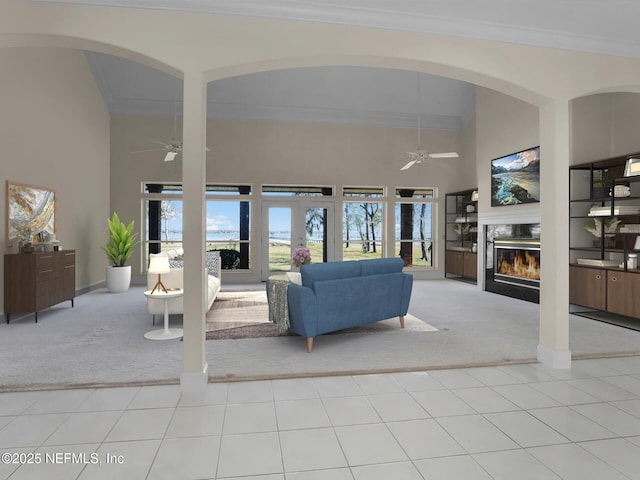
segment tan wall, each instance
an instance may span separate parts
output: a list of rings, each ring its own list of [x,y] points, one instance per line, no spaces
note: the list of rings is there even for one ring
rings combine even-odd
[[[271,184],[386,186],[392,195],[396,187],[438,187],[442,199],[447,192],[475,186],[475,170],[464,167],[474,161],[472,150],[467,144],[463,147],[463,131],[423,131],[422,142],[433,151],[459,151],[463,158],[434,160],[426,164],[417,165],[406,171],[400,171],[406,157],[405,152],[416,150],[417,133],[414,129],[235,120],[209,120],[207,141],[210,151],[207,155],[207,181],[212,182],[235,183],[252,183],[254,192],[259,192],[261,184]],[[141,220],[141,181],[181,181],[181,161],[163,163],[164,152],[130,153],[150,147],[152,140],[170,139],[173,135],[173,119],[154,117],[113,117],[111,125],[112,133],[112,208],[127,219]],[[256,202],[253,212],[254,232],[260,232],[259,204]],[[134,265],[141,265],[139,257],[134,260]],[[443,211],[436,218],[444,218]]]
[[[2,148],[0,179],[4,191],[6,180],[49,188],[56,191],[56,233],[64,248],[75,249],[77,253],[76,287],[81,288],[103,281],[105,261],[97,245],[103,243],[109,209],[109,116],[83,54],[75,50],[35,48],[0,49],[0,106],[0,144]],[[6,197],[4,193],[0,197],[0,246],[3,253],[15,251],[6,247]],[[5,277],[0,265],[0,284]],[[0,312],[5,301],[0,297]]]
[[[511,97],[489,89],[479,87],[476,91],[476,151],[478,186],[480,195],[478,208],[480,213],[492,215],[513,215],[516,211],[525,212],[539,211],[539,204],[516,205],[508,207],[491,207],[490,190],[491,192],[490,178],[491,160],[506,155],[539,145],[539,117],[538,108]],[[541,151],[541,168],[544,168],[544,153]]]
[[[611,156],[640,152],[640,136],[639,132],[640,118],[640,94],[634,93],[617,93],[611,94],[612,116],[612,131]]]
[[[640,121],[640,93],[618,93],[599,94],[583,97],[572,101],[572,163],[582,163],[640,151],[640,137],[637,132]]]
[[[611,94],[599,94],[576,99],[571,102],[571,142],[572,148],[570,164],[578,164],[612,156],[612,113]]]

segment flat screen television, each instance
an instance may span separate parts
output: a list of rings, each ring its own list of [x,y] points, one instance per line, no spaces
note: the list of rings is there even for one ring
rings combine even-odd
[[[491,160],[491,206],[500,206],[540,202],[540,146],[531,148]]]

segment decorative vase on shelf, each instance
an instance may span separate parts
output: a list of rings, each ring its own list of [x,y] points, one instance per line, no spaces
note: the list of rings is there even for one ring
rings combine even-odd
[[[25,242],[27,243],[22,243],[20,247],[20,253],[32,253],[34,252],[34,248],[32,243],[30,242]]]

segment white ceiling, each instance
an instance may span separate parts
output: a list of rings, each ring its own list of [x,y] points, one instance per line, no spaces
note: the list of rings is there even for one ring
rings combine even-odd
[[[287,0],[38,0],[44,1],[195,12],[353,25],[444,34],[464,37],[636,57],[640,57],[639,0]],[[324,67],[270,72],[228,79],[209,84],[209,117],[246,118],[405,126],[416,126],[417,73],[404,71],[347,67]],[[87,57],[110,111],[115,114],[173,115],[175,109],[176,80],[165,74],[127,60],[88,52]],[[472,84],[422,74],[420,108],[424,128],[459,128],[473,115],[474,91]]]

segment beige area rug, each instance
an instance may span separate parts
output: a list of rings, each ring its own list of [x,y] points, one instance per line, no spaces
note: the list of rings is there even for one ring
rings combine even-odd
[[[212,306],[206,316],[206,331],[209,332],[265,323],[269,323],[266,291],[231,291],[227,292],[221,291],[218,294]]]
[[[220,292],[206,318],[207,340],[254,338],[279,336],[284,335],[295,335],[289,332],[280,333],[275,324],[269,321],[266,291],[232,291],[230,292]],[[346,329],[330,334],[363,333],[380,333],[404,331],[408,332],[417,331],[421,332],[432,331],[437,331],[437,329],[408,313],[405,317],[405,330],[400,330],[398,317],[356,327]]]

